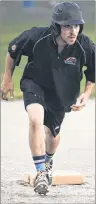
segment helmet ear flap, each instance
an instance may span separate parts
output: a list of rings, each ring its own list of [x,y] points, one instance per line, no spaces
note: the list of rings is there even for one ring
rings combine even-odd
[[[81,34],[83,30],[84,26],[84,24],[82,24],[81,23],[80,28],[79,34]]]
[[[51,31],[53,35],[58,36],[60,33],[60,25],[56,23],[52,22],[51,26],[49,27],[51,27]]]

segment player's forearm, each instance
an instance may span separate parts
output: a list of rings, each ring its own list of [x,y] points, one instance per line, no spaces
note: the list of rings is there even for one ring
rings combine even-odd
[[[5,64],[5,70],[3,78],[4,81],[10,81],[12,77],[12,73],[13,73],[12,69],[14,65],[14,61],[11,57],[9,53],[7,53]]]
[[[84,93],[86,93],[88,96],[88,98],[91,94],[95,86],[95,83],[91,82],[92,81],[87,81],[87,84],[86,82]]]

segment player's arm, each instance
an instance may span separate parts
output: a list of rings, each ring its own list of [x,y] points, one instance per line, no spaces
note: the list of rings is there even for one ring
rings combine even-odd
[[[85,86],[84,92],[77,98],[77,101],[75,105],[74,103],[71,107],[73,111],[78,111],[82,109],[86,104],[95,86],[95,83],[91,82],[92,81],[87,81],[86,85]]]
[[[87,81],[86,83],[84,92],[88,98],[89,98],[93,91],[95,87],[95,82]]]
[[[84,87],[84,92],[78,97],[77,102],[76,104],[73,104],[71,108],[73,109],[71,110],[77,111],[82,109],[86,104],[91,94],[92,93],[95,86],[95,47],[94,43],[90,40],[89,40],[88,44],[88,48],[86,45],[86,62],[85,66],[88,68],[84,71],[86,79],[85,89]]]
[[[45,33],[43,32],[47,32],[47,26],[46,29],[44,27],[40,28],[39,28],[34,27],[29,30],[25,31],[22,33],[16,38],[9,43],[8,52],[6,59],[5,68],[5,70],[2,83],[1,85],[1,89],[2,97],[3,98],[6,100],[7,100],[7,98],[6,96],[9,91],[12,97],[13,95],[13,89],[12,76],[16,65],[17,66],[18,66],[21,60],[22,55],[24,55],[28,57],[32,57],[33,53],[33,49],[34,45],[39,38]]]
[[[6,100],[7,100],[7,93],[10,92],[10,97],[13,98],[14,96],[14,86],[12,80],[12,72],[14,71],[12,71],[14,64],[14,59],[11,58],[9,53],[8,52],[6,57],[5,64],[5,71],[3,77],[3,78],[1,86],[1,90],[2,98]]]
[[[5,69],[2,82],[1,87],[1,97],[5,100],[7,100],[7,96],[8,92],[10,92],[10,96],[13,97],[14,95],[14,86],[12,80],[12,76],[16,65],[17,66],[18,66],[20,62],[21,58],[21,57],[23,54],[27,56],[28,56],[29,53],[26,53],[26,49],[24,49],[24,44],[26,48],[27,46],[28,48],[29,40],[28,42],[29,35],[28,37],[29,33],[28,31],[25,31],[16,38],[10,42],[8,47],[8,51],[5,62]]]
[[[89,44],[86,55],[86,65],[84,65],[88,68],[83,72],[85,73],[86,81],[85,88],[84,92],[90,97],[91,94],[95,86],[95,48],[96,48],[94,43],[89,39]]]

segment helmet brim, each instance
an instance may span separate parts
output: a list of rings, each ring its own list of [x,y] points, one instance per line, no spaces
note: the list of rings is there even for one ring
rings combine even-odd
[[[52,19],[53,22],[58,24],[61,25],[80,25],[85,24],[85,22],[82,18],[82,20],[69,20],[63,21],[59,21],[55,20],[57,21],[53,20]]]

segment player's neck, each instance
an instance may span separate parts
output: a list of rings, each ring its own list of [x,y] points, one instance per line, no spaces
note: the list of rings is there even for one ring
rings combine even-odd
[[[62,38],[59,36],[57,36],[56,41],[56,42],[58,46],[58,53],[61,53],[65,46],[66,46],[66,42],[64,42]]]
[[[56,39],[57,45],[61,46],[65,46],[66,44],[66,42],[62,39],[60,35],[56,37]]]

